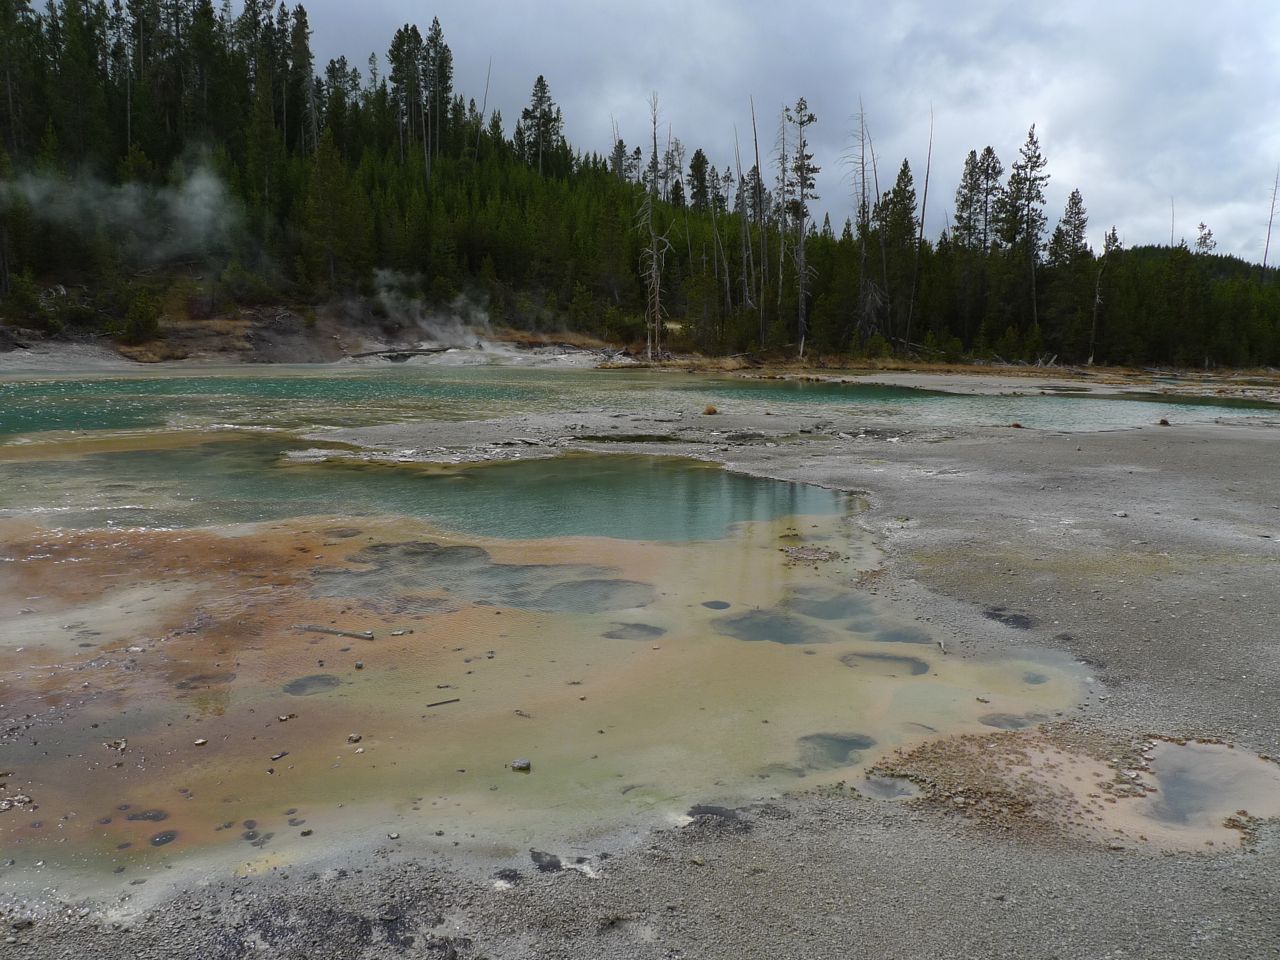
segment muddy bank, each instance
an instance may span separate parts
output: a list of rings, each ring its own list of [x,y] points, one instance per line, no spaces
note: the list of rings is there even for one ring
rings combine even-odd
[[[945,794],[904,802],[865,801],[847,789],[779,798],[737,810],[710,804],[688,824],[652,834],[621,854],[592,862],[593,873],[561,869],[586,852],[538,851],[497,877],[388,838],[381,849],[306,869],[281,864],[252,879],[217,881],[146,909],[111,915],[8,907],[16,946],[32,956],[241,956],[254,951],[321,957],[848,957],[1273,957],[1280,938],[1280,832],[1266,820],[1225,851],[1197,853],[1085,837],[999,815],[971,816],[953,799],[981,786],[951,752],[905,759],[923,780],[947,784]],[[1276,501],[1277,428],[1263,424],[1153,426],[1113,433],[1064,434],[1011,428],[909,429],[857,415],[708,415],[693,404],[651,416],[604,411],[470,423],[383,427],[321,435],[366,446],[365,457],[445,463],[590,450],[681,454],[726,464],[736,470],[866,492],[872,508],[859,518],[887,553],[881,571],[865,582],[881,603],[908,609],[951,639],[948,658],[1046,645],[1082,660],[1101,684],[1073,719],[1072,734],[1104,745],[1159,735],[1231,741],[1241,752],[1280,754],[1280,637],[1280,504]]]
[[[47,335],[41,331],[0,326],[0,372],[72,373],[108,369],[160,369],[232,364],[255,365],[357,363],[369,366],[428,363],[443,365],[505,363],[535,366],[549,364],[590,367],[603,363],[628,367],[633,361],[626,351],[589,337],[569,334],[554,335],[451,323],[444,331],[375,315],[355,304],[334,304],[319,308],[247,307],[228,315],[166,323],[163,338],[136,345],[125,345],[105,336]]]

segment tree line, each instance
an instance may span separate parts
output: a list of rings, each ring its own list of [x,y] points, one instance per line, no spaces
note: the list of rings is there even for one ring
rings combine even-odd
[[[495,320],[527,328],[562,326],[663,350],[692,347],[709,353],[888,354],[1074,362],[1280,365],[1280,298],[1271,269],[1217,253],[1203,223],[1195,243],[1125,248],[1113,226],[1099,251],[1089,246],[1086,201],[1076,188],[1050,231],[1045,191],[1050,169],[1033,125],[1007,169],[991,145],[965,156],[946,228],[935,238],[924,234],[933,168],[932,145],[922,180],[907,162],[884,170],[864,113],[853,132],[853,215],[838,228],[814,217],[816,167],[810,144],[816,117],[804,98],[764,119],[751,103],[751,136],[727,161],[687,147],[662,124],[656,95],[649,129],[632,145],[618,133],[605,154],[572,148],[546,77],[534,79],[528,104],[513,121],[455,88],[453,56],[438,19],[425,30],[406,23],[359,67],[341,56],[317,68],[306,9],[247,0],[238,15],[207,0],[54,0],[40,13],[25,0],[0,0],[4,92],[0,99],[0,293],[9,322],[106,330],[137,340],[156,334],[160,310],[191,315],[280,300],[313,302],[375,291],[375,274],[440,305],[462,295],[485,300]],[[86,291],[77,297],[48,296],[53,284]],[[71,195],[92,198],[69,210]]]

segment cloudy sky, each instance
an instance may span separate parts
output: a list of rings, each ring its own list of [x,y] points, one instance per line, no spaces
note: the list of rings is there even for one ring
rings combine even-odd
[[[1213,230],[1220,250],[1260,261],[1280,147],[1280,5],[1267,0],[1209,3],[1180,0],[1079,0],[1054,5],[1000,0],[929,0],[784,4],[759,0],[649,0],[647,4],[572,0],[438,0],[432,5],[406,0],[312,0],[308,4],[318,65],[341,53],[362,67],[370,51],[384,54],[397,25],[439,17],[454,55],[456,88],[480,102],[491,57],[490,109],[501,108],[509,134],[537,74],[545,74],[575,148],[608,152],[614,119],[628,145],[641,142],[647,127],[648,96],[659,93],[662,121],[691,151],[700,145],[720,168],[732,164],[735,131],[750,152],[750,96],[755,99],[763,149],[772,148],[780,106],[804,95],[819,119],[813,131],[821,202],[837,227],[853,211],[847,165],[859,96],[865,106],[885,188],[906,156],[922,186],[931,108],[934,115],[934,146],[927,229],[931,236],[942,230],[967,151],[990,143],[1008,168],[1034,122],[1052,175],[1048,191],[1051,226],[1073,187],[1081,188],[1090,217],[1090,241],[1096,246],[1113,223],[1127,244],[1169,241],[1171,196],[1176,214],[1175,235],[1194,243],[1201,220]]]

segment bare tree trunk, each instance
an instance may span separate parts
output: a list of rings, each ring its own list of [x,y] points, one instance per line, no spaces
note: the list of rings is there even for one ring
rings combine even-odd
[[[870,300],[867,281],[868,247],[870,236],[870,212],[867,185],[867,168],[866,159],[868,138],[865,119],[865,109],[859,96],[859,143],[858,164],[859,272],[858,304],[859,316],[858,325],[860,338],[865,339],[866,332],[870,325]]]
[[[746,208],[746,186],[743,182],[743,178],[737,134],[735,125],[735,160],[740,194],[742,201],[739,206],[742,254],[743,259],[742,272],[742,305],[754,308],[752,292],[755,284],[755,275],[753,253],[753,244],[751,240]],[[748,269],[751,275],[748,279]]]
[[[490,57],[486,74],[486,80],[485,87],[479,119],[476,142],[476,159],[478,164],[481,139],[484,128],[484,118],[487,111],[487,99],[490,83],[492,63],[492,57]],[[615,142],[617,138],[615,135]]]
[[[665,237],[658,234],[655,221],[655,210],[657,170],[655,165],[653,182],[646,192],[641,212],[641,219],[649,234],[649,244],[645,251],[645,269],[647,291],[646,304],[646,352],[651,362],[655,354],[661,357],[662,320],[663,314],[661,300],[661,275],[663,259],[668,244]],[[655,92],[650,100],[653,155],[656,162],[657,146],[658,97]]]
[[[762,183],[763,173],[760,163],[759,143],[753,97],[751,107],[756,176],[753,186],[755,193],[754,203],[755,207],[754,213],[760,235],[761,251],[761,271],[758,302],[759,322],[759,346],[763,349],[766,339],[764,307],[764,295],[768,280],[768,265],[769,261],[767,245],[768,233],[763,208],[763,188]]]
[[[787,222],[786,206],[787,200],[787,176],[786,125],[784,117],[780,124],[780,141],[779,164],[780,175],[779,186],[779,248],[778,271],[778,310],[780,316],[782,310],[783,282],[785,274],[784,268],[785,242]]]
[[[716,244],[723,267],[722,278],[725,297],[725,315],[732,311],[731,274],[725,246],[720,236],[716,219],[713,210],[713,226]],[[721,323],[721,332],[723,327],[723,323]]]
[[[920,215],[919,230],[913,263],[913,271],[905,338],[907,342],[911,343],[911,334],[918,278],[920,251],[923,244],[929,184],[931,168],[931,160],[934,120],[931,107],[929,143]]]
[[[1268,257],[1272,228],[1275,214],[1277,198],[1277,191],[1280,190],[1280,167],[1278,167],[1273,187],[1264,251],[1262,262],[1264,281]]]

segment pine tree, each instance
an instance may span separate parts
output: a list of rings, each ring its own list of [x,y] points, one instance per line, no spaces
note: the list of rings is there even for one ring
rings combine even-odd
[[[699,148],[694,151],[689,164],[689,197],[691,209],[696,212],[703,212],[707,210],[709,201],[708,166],[710,162],[703,150]]]
[[[1004,192],[1000,179],[1004,172],[1004,167],[992,147],[988,145],[979,157],[977,167],[978,198],[977,213],[978,234],[980,239],[980,250],[984,255],[990,252],[998,234],[997,219]]]
[[[617,138],[609,157],[609,167],[612,174],[621,182],[627,182],[628,153],[624,139]]]
[[[544,157],[563,144],[563,121],[560,109],[554,103],[544,76],[538,75],[532,89],[529,106],[522,111],[521,121],[530,154],[529,158],[537,168],[539,175],[544,174]]]
[[[1088,219],[1079,188],[1072,190],[1062,217],[1052,235],[1049,243],[1047,261],[1052,266],[1060,266],[1072,263],[1088,249],[1085,237]]]
[[[971,150],[965,160],[960,182],[956,192],[951,239],[962,250],[981,249],[983,220],[982,207],[982,179],[977,151]]]
[[[1032,327],[1038,327],[1038,302],[1036,286],[1036,274],[1043,248],[1043,235],[1046,224],[1044,189],[1050,177],[1044,172],[1047,162],[1041,150],[1034,124],[1030,128],[1018,159],[1013,164],[1008,182],[998,204],[1001,241],[1023,259],[1030,278],[1030,311]]]
[[[285,101],[288,105],[285,116],[291,118],[285,129],[286,146],[298,145],[302,152],[316,151],[319,121],[316,111],[314,92],[314,58],[310,48],[311,31],[306,11],[299,3],[294,9],[291,20],[289,38],[289,72],[286,82]]]
[[[424,84],[424,124],[429,144],[427,163],[428,176],[430,176],[432,159],[440,155],[444,147],[443,138],[447,128],[443,118],[452,98],[453,62],[451,49],[445,41],[439,19],[435,16],[427,33],[422,49],[420,65]]]
[[[799,355],[803,359],[807,332],[807,298],[810,278],[806,258],[806,244],[810,201],[820,199],[814,191],[816,174],[821,170],[814,163],[806,131],[817,120],[804,97],[800,97],[789,115],[790,122],[796,127],[796,139],[794,151],[791,157],[791,170],[794,193],[792,201],[792,217],[796,225],[795,255],[797,272],[797,295]]]
[[[1047,304],[1045,334],[1045,342],[1057,352],[1078,356],[1084,348],[1085,328],[1091,312],[1090,306],[1096,295],[1092,273],[1092,255],[1086,240],[1088,219],[1080,191],[1074,188],[1069,197],[1062,217],[1054,230],[1049,243],[1047,260],[1049,277],[1046,295]]]
[[[908,160],[903,159],[893,187],[881,199],[874,213],[874,218],[880,237],[884,257],[889,313],[886,329],[891,337],[902,337],[905,333],[905,323],[909,301],[914,247],[919,224],[917,217],[917,196],[912,172]]]
[[[1103,256],[1099,258],[1095,278],[1094,295],[1091,314],[1091,326],[1087,358],[1087,365],[1094,364],[1100,310],[1103,305],[1103,281],[1107,267],[1117,260],[1123,248],[1114,224],[1104,238]]]

